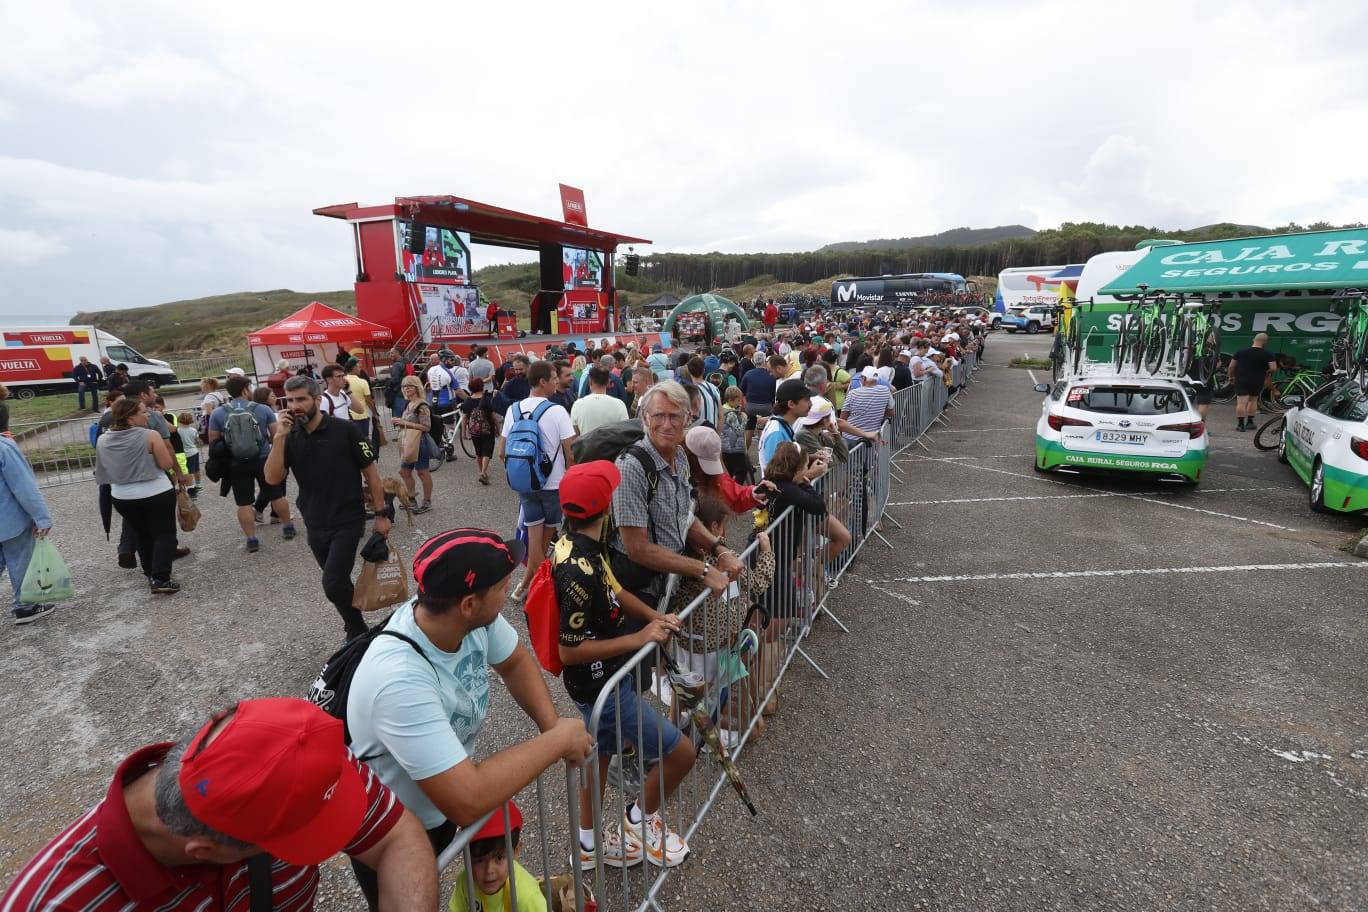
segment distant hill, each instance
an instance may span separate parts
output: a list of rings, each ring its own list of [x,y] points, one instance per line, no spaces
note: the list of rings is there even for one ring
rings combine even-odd
[[[892,239],[877,239],[855,242],[838,242],[819,248],[818,252],[846,252],[858,250],[902,250],[930,246],[974,246],[1009,239],[1031,237],[1037,233],[1032,229],[1021,225],[1012,225],[980,229],[963,227],[952,229],[933,235]]]

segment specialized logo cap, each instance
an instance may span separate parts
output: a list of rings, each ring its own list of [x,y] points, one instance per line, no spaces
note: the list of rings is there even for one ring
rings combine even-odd
[[[440,598],[458,598],[487,588],[508,576],[525,556],[525,545],[517,540],[504,540],[494,531],[464,528],[449,530],[428,540],[418,549],[413,562],[413,576],[420,593]]]
[[[217,715],[193,737],[182,760],[179,783],[187,808],[197,820],[233,838],[257,846],[284,862],[297,865],[315,865],[334,855],[354,839],[366,815],[369,801],[362,777],[344,744],[342,722],[305,700],[290,698],[270,698],[242,701],[212,742],[207,736],[227,714]]]

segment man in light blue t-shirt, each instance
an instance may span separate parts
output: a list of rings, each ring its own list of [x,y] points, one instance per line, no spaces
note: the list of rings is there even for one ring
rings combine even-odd
[[[347,701],[347,724],[352,737],[350,747],[422,822],[438,854],[453,839],[457,826],[466,826],[507,801],[559,759],[577,763],[587,758],[595,745],[580,718],[559,718],[536,660],[500,613],[507,595],[509,576],[523,558],[523,546],[484,529],[453,529],[428,540],[414,555],[413,573],[418,592],[417,599],[394,612],[384,628],[400,636],[378,635],[369,646],[353,677]],[[475,741],[486,717],[489,700],[488,667],[492,667],[542,734],[480,761],[474,758]],[[354,862],[357,879],[374,907],[376,885],[374,871]]]

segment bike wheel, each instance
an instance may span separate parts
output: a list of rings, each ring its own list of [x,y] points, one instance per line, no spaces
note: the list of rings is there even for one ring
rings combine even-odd
[[[469,427],[463,416],[462,420],[458,424],[458,434],[460,445],[462,450],[468,458],[474,459],[476,454],[472,439],[469,432]]]
[[[1351,364],[1354,359],[1351,350],[1351,340],[1350,315],[1343,318],[1337,330],[1332,346],[1331,359],[1336,370],[1348,374]]]
[[[1052,376],[1055,381],[1061,380],[1065,373],[1065,359],[1064,342],[1061,335],[1056,334],[1054,339],[1049,357],[1052,368]]]
[[[1132,339],[1130,357],[1130,365],[1133,371],[1138,374],[1144,365],[1145,355],[1149,345],[1149,339],[1150,333],[1141,331],[1135,334]]]
[[[1163,326],[1159,326],[1152,332],[1145,350],[1144,363],[1146,371],[1151,374],[1156,374],[1163,363],[1168,344],[1168,332]]]
[[[1113,350],[1114,365],[1118,371],[1122,369],[1129,357],[1130,335],[1130,315],[1123,315],[1117,338]]]
[[[1266,414],[1281,415],[1286,409],[1281,402],[1283,393],[1275,388],[1271,390],[1266,387],[1259,392],[1258,405],[1259,411]]]
[[[1214,325],[1206,330],[1201,358],[1198,368],[1201,375],[1200,379],[1204,382],[1213,376],[1219,367],[1220,359],[1220,333],[1219,326]]]
[[[1254,437],[1254,444],[1257,449],[1264,451],[1278,449],[1283,436],[1283,431],[1286,424],[1286,415],[1279,414],[1265,422],[1260,426]]]
[[[1180,325],[1174,345],[1175,365],[1175,371],[1179,377],[1188,376],[1194,365],[1196,344],[1196,331],[1191,320],[1185,318]],[[1192,377],[1199,382],[1203,381],[1204,377]]]
[[[1081,351],[1080,343],[1079,316],[1076,311],[1070,318],[1065,348],[1065,355],[1072,367],[1073,372],[1077,373],[1079,367]]]

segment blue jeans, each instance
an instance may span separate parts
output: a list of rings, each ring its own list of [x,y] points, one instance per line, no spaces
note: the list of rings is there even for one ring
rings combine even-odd
[[[31,530],[26,530],[19,535],[0,543],[0,571],[5,571],[9,574],[14,597],[12,606],[16,609],[27,606],[20,602],[20,590],[34,549],[34,538]]]
[[[651,705],[644,703],[632,684],[634,677],[630,675],[616,686],[615,695],[606,701],[595,736],[598,754],[608,756],[618,753],[618,717],[621,717],[621,736],[623,744],[634,744],[642,756],[645,771],[653,769],[659,761],[673,751],[683,737],[681,731],[668,720],[659,715]],[[592,713],[593,705],[576,703],[587,727]]]
[[[91,406],[92,410],[96,409],[99,404],[99,390],[87,384],[77,382],[78,410],[85,410],[85,399],[88,393],[91,400]]]

